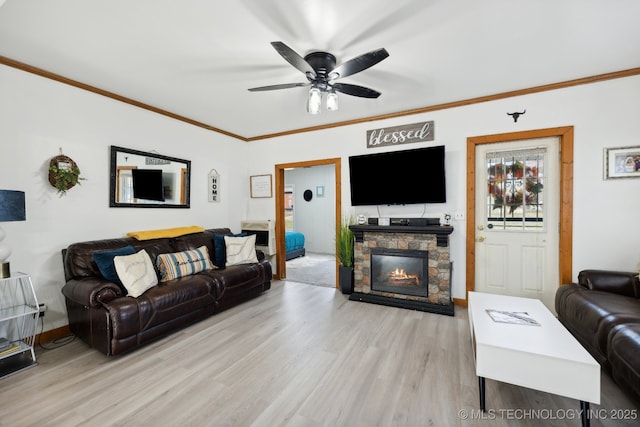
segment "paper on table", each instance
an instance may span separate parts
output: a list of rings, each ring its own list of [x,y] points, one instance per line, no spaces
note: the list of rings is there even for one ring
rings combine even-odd
[[[540,323],[530,316],[525,312],[515,312],[503,311],[499,310],[487,309],[486,311],[493,320],[497,322],[505,323],[518,324],[540,326]]]

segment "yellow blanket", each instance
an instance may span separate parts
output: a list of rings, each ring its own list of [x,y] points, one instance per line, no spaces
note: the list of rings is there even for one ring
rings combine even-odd
[[[161,238],[175,237],[187,234],[195,233],[204,231],[204,227],[194,226],[187,226],[181,227],[164,229],[141,231],[131,232],[127,233],[127,236],[136,238],[138,240],[145,240]]]

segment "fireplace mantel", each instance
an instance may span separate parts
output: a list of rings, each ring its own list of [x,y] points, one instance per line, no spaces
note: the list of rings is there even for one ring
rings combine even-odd
[[[451,226],[409,226],[399,225],[390,226],[368,225],[351,225],[349,228],[353,231],[356,242],[363,242],[364,234],[366,232],[378,232],[399,233],[422,234],[429,234],[436,235],[437,246],[442,247],[448,247],[448,236],[453,232],[454,228]]]

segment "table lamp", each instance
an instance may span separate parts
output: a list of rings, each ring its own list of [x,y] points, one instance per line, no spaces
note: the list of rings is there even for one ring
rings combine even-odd
[[[0,190],[0,222],[17,221],[24,221],[26,218],[25,203],[25,193],[21,191],[5,190]],[[11,253],[11,250],[5,246],[0,245],[0,274],[0,278],[5,278],[10,277],[10,266],[7,260]],[[0,244],[1,244],[5,236],[4,230],[0,226]]]

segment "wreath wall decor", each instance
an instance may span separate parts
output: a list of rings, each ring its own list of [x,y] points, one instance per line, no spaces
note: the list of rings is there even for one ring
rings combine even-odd
[[[48,181],[53,187],[57,189],[59,195],[61,196],[65,195],[67,191],[76,185],[80,185],[80,181],[85,179],[80,177],[80,170],[76,162],[66,155],[61,154],[51,159],[49,169]]]

